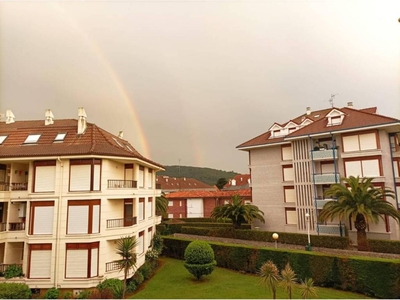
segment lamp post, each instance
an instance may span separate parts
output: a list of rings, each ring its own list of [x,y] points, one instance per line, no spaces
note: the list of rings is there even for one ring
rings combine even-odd
[[[307,231],[308,239],[308,243],[306,247],[307,252],[308,251],[311,251],[310,234],[310,214],[307,212],[305,215],[307,222]]]
[[[278,233],[274,233],[273,232],[272,237],[275,241],[275,249],[277,249],[277,241],[279,237]]]

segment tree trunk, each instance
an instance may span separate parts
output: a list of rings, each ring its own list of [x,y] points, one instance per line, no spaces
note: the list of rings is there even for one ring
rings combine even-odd
[[[355,223],[355,227],[357,230],[357,242],[358,250],[361,251],[367,251],[369,250],[368,245],[366,231],[366,222],[364,217],[362,214],[358,214],[356,217]]]

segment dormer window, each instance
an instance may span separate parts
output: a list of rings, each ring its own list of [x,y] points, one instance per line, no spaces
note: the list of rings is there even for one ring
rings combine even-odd
[[[327,126],[334,126],[341,125],[345,116],[345,114],[341,111],[337,109],[333,109],[333,110],[329,112],[326,116],[328,120],[327,121]]]
[[[6,135],[4,136],[0,136],[0,145],[3,143],[8,136]]]
[[[295,131],[296,131],[296,127],[293,127],[288,129],[289,134]]]
[[[331,126],[340,125],[342,120],[340,119],[342,119],[341,116],[337,116],[335,117],[331,117],[330,120],[330,124]]]
[[[273,133],[273,137],[277,137],[280,136],[280,132],[282,131],[278,130],[274,130]]]
[[[24,144],[30,144],[37,143],[37,142],[41,136],[41,134],[32,134],[28,136],[24,142]]]
[[[65,137],[66,137],[66,133],[61,133],[57,134],[57,135],[54,140],[54,142],[60,142],[64,141]]]

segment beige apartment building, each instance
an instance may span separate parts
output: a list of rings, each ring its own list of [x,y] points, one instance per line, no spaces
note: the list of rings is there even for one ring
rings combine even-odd
[[[12,264],[21,264],[25,277],[18,280],[38,289],[55,287],[79,290],[95,286],[106,278],[123,278],[123,272],[119,272],[118,267],[114,261],[119,258],[115,251],[116,240],[123,236],[135,236],[139,242],[136,251],[138,258],[138,266],[142,265],[157,224],[162,220],[155,215],[155,198],[161,194],[155,187],[156,171],[163,170],[162,166],[140,155],[131,144],[122,138],[122,133],[114,135],[95,125],[87,122],[85,112],[81,107],[77,119],[56,120],[50,110],[46,110],[46,119],[35,121],[15,121],[14,115],[8,110],[6,122],[0,122],[0,273]]]
[[[256,224],[264,230],[286,232],[306,232],[309,225],[312,234],[335,235],[349,235],[352,241],[356,244],[356,232],[352,220],[334,220],[333,222],[319,223],[317,217],[324,204],[331,199],[324,198],[324,192],[331,184],[340,182],[340,178],[349,176],[374,177],[374,185],[395,191],[396,199],[386,199],[399,209],[400,191],[400,149],[399,145],[400,131],[400,119],[379,115],[376,108],[355,109],[350,101],[346,107],[340,108],[334,107],[316,111],[307,108],[306,113],[283,124],[275,123],[264,133],[238,146],[237,149],[249,152],[249,165],[251,177],[253,202],[265,213],[266,224]],[[392,219],[387,218],[377,224],[368,224],[368,238],[398,240],[400,236],[399,225]]]

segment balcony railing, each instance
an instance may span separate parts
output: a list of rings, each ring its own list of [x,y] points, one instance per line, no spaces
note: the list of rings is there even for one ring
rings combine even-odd
[[[129,217],[131,218],[126,218],[110,219],[106,220],[106,228],[126,227],[138,224],[137,223],[137,217]]]
[[[335,200],[331,198],[326,198],[324,199],[316,199],[316,208],[318,209],[322,209],[325,204],[330,201]]]
[[[6,231],[7,225],[7,223],[0,223],[0,232],[2,232]]]
[[[11,222],[7,223],[9,224],[9,231],[20,231],[25,230],[25,222]]]
[[[0,182],[0,191],[26,191],[28,188],[28,184],[27,182],[21,183],[6,183],[2,182],[1,184]]]
[[[311,153],[313,160],[323,160],[327,159],[331,160],[334,158],[338,159],[337,150],[338,149],[322,149],[320,150],[312,150]]]
[[[6,264],[0,263],[0,273],[4,274],[4,273],[7,269],[8,267],[13,266],[13,265],[18,266],[22,268],[22,264]]]
[[[108,188],[136,188],[137,186],[137,181],[131,180],[108,180]]]
[[[344,224],[328,225],[318,224],[317,227],[317,232],[320,234],[326,234],[335,235],[344,236],[345,232],[345,226]]]
[[[324,174],[314,174],[314,182],[317,184],[326,184],[339,183],[340,181],[340,174],[336,173],[326,173]]]
[[[120,269],[119,264],[115,262],[107,262],[106,265],[106,272],[118,270]]]

